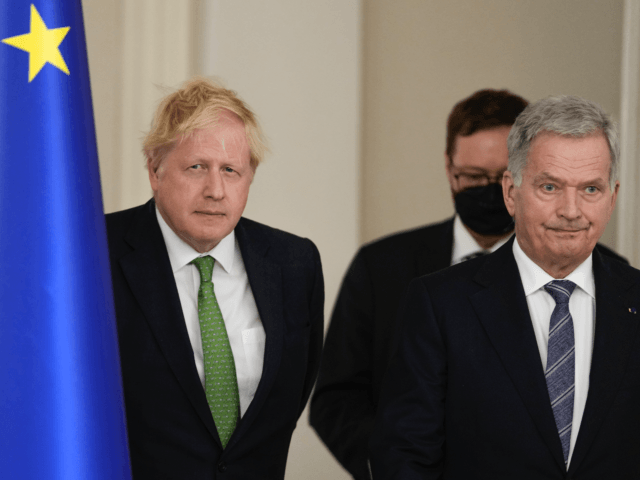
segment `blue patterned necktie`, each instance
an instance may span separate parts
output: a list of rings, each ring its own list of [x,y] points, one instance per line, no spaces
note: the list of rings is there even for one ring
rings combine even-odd
[[[553,298],[556,304],[551,316],[549,332],[547,363],[545,376],[554,416],[562,446],[565,464],[568,462],[572,425],[575,389],[575,346],[573,320],[569,310],[569,303],[570,297],[576,286],[573,282],[566,280],[555,280],[548,283],[544,288]]]
[[[234,359],[225,325],[214,291],[212,280],[214,260],[211,256],[195,258],[191,263],[195,264],[200,274],[201,283],[198,292],[198,312],[201,331],[201,337],[204,359],[205,381],[205,390],[207,401],[215,423],[222,445],[226,446],[236,426],[239,409],[239,394]]]

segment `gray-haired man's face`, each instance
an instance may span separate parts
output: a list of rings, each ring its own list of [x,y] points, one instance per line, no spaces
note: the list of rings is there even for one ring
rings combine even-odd
[[[506,173],[503,183],[506,205],[516,222],[516,237],[524,252],[537,264],[554,277],[560,278],[572,271],[590,255],[608,222],[616,202],[618,183],[612,193],[609,185],[610,157],[609,147],[606,138],[600,134],[583,138],[570,138],[547,133],[536,137],[532,143],[520,187],[515,187],[510,172]]]

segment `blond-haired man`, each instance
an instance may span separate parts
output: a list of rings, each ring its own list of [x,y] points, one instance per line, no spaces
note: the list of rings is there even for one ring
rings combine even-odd
[[[143,146],[154,198],[143,206],[107,215],[107,223],[133,477],[137,479],[283,479],[291,435],[309,395],[316,376],[322,341],[324,288],[319,253],[311,241],[242,218],[253,176],[267,148],[255,116],[235,93],[202,79],[195,79],[165,98],[159,106]]]

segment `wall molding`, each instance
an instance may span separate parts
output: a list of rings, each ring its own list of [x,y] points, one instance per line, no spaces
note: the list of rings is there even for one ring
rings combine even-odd
[[[640,223],[637,219],[640,211],[640,154],[639,142],[640,88],[640,2],[636,0],[624,0],[623,25],[621,92],[620,144],[621,148],[620,171],[620,189],[617,206],[617,250],[623,255],[627,257],[632,265],[636,267],[640,267]]]

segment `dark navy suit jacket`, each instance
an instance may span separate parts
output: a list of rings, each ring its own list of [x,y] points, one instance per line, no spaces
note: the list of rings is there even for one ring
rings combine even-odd
[[[375,417],[383,377],[390,360],[399,304],[403,295],[412,279],[444,269],[450,265],[453,241],[453,218],[442,222],[394,234],[365,245],[357,253],[345,275],[329,325],[318,382],[310,406],[310,422],[325,443],[338,460],[356,480],[370,479],[367,448]],[[600,252],[626,262],[626,260],[600,244]]]
[[[250,284],[266,334],[265,356],[262,376],[254,398],[223,451],[198,375],[166,247],[156,218],[155,205],[152,200],[141,207],[106,215],[133,478],[137,480],[279,479],[283,478],[292,432],[310,394],[318,369],[322,343],[324,289],[319,254],[312,242],[243,218],[235,230]]]
[[[371,462],[375,479],[527,479],[623,480],[640,478],[640,314],[640,271],[600,253],[598,246],[594,251],[593,267],[596,290],[596,313],[594,343],[588,397],[569,471],[565,471],[562,451],[550,403],[539,353],[523,289],[512,250],[513,238],[497,252],[415,280],[411,284],[399,315],[400,329],[398,345],[384,380],[378,413],[371,441]]]

